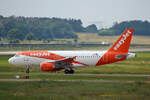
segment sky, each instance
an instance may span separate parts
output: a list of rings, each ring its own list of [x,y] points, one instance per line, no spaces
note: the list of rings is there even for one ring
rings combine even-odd
[[[84,27],[90,24],[96,24],[98,28],[106,28],[110,27],[116,22],[126,21],[133,20],[146,20],[150,21],[150,0],[0,0],[0,15],[7,16],[15,15],[16,16],[36,17],[50,17],[68,18],[81,19],[83,23]]]

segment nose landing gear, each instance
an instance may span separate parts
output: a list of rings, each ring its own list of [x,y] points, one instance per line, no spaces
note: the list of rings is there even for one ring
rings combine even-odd
[[[29,79],[30,67],[28,64],[26,67],[26,73],[27,75],[22,78],[24,79]]]
[[[29,66],[26,66],[26,72],[28,75],[30,71]]]
[[[18,79],[29,79],[30,67],[31,66],[26,66],[26,75],[21,77],[22,76],[16,75],[15,78]]]

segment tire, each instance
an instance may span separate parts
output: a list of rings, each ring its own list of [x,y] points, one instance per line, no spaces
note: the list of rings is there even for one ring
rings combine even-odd
[[[74,70],[71,69],[69,72],[70,74],[74,74]]]
[[[69,74],[69,70],[67,68],[64,72],[64,74]]]

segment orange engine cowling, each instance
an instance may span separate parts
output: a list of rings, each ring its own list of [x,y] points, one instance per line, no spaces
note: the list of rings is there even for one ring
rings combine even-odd
[[[55,67],[54,63],[41,63],[40,67],[41,65],[41,71],[48,71],[46,72],[50,71],[52,72],[56,71],[59,71],[63,68],[55,68]]]
[[[55,68],[54,63],[41,63],[41,71],[54,71]]]

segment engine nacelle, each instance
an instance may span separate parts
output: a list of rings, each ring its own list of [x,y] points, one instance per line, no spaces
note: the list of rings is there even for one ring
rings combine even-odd
[[[41,63],[40,67],[41,65],[41,71],[56,71],[54,70],[55,68],[54,63]]]
[[[56,68],[54,63],[41,63],[40,68],[41,66],[41,71],[46,71],[47,72],[49,71],[54,72],[59,71],[64,68]]]

